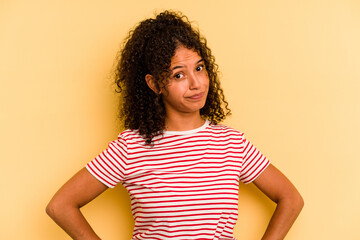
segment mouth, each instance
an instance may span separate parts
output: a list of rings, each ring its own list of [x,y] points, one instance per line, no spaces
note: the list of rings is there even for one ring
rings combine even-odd
[[[202,93],[195,94],[188,97],[186,97],[193,100],[197,100],[202,99],[202,98],[204,95],[203,91]]]

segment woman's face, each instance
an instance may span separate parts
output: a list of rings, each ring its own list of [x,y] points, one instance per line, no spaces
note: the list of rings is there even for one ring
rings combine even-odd
[[[208,92],[209,84],[209,80],[203,59],[195,51],[180,45],[176,50],[174,55],[171,60],[171,65],[170,69],[172,72],[169,80],[165,87],[161,88],[162,97],[165,107],[167,115],[172,114],[186,114],[193,113],[200,114],[200,110],[205,104]]]

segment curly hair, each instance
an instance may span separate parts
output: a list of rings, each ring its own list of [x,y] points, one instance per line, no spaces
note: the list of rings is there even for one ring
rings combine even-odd
[[[164,11],[153,18],[147,19],[139,23],[134,30],[131,30],[123,45],[115,71],[115,81],[122,98],[120,105],[120,117],[124,120],[124,128],[135,129],[145,138],[145,143],[151,145],[153,137],[163,133],[165,126],[166,111],[160,95],[153,92],[148,86],[145,80],[146,74],[151,74],[155,80],[156,87],[165,86],[171,74],[170,68],[171,60],[175,53],[176,48],[180,45],[197,52],[204,61],[205,66],[209,79],[209,87],[208,94],[205,105],[200,111],[201,116],[216,124],[222,121],[230,112],[218,79],[218,68],[207,44],[206,39],[201,36],[198,30],[192,27],[187,17],[182,14],[171,11]]]

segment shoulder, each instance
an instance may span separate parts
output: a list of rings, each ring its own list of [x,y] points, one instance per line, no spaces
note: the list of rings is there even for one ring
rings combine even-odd
[[[145,139],[140,135],[138,130],[134,130],[129,129],[125,130],[119,134],[118,135],[117,139],[111,142],[111,143],[115,144],[119,144],[124,146],[127,147],[130,145],[135,144],[141,144],[141,145],[145,143]]]
[[[216,138],[221,139],[235,140],[239,143],[244,141],[244,133],[241,132],[231,127],[221,124],[216,124],[210,123],[207,129],[212,136],[213,134]]]
[[[241,132],[231,127],[221,124],[216,124],[210,123],[208,127],[209,130],[215,133],[230,134],[235,135],[242,136],[245,135]]]

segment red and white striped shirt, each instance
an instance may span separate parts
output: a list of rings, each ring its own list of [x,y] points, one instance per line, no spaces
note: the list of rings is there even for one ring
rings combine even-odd
[[[121,133],[117,140],[111,142],[107,149],[87,164],[86,168],[100,181],[109,187],[113,187],[120,181],[128,191],[130,196],[135,225],[132,239],[233,239],[233,229],[237,220],[238,212],[238,195],[239,181],[246,183],[252,182],[270,163],[250,142],[245,139],[242,133],[223,125],[214,125],[207,121],[202,127],[188,131],[167,131],[161,136],[155,138],[153,148],[145,145],[144,140],[136,130],[127,130]]]

